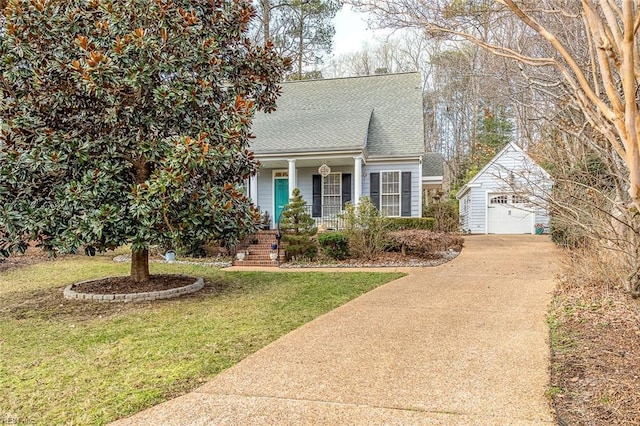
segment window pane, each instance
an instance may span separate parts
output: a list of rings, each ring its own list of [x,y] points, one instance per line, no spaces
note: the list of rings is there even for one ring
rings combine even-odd
[[[381,172],[381,187],[380,210],[383,215],[390,216],[400,216],[400,172]]]
[[[340,213],[342,205],[341,192],[341,173],[332,173],[323,178],[323,187],[322,212],[323,216],[331,216]]]

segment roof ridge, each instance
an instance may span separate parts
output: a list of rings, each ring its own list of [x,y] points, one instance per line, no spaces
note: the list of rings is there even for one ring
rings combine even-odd
[[[418,71],[409,71],[405,72],[390,73],[378,74],[373,74],[357,76],[336,77],[332,78],[311,79],[293,80],[289,80],[281,82],[281,84],[290,84],[312,82],[329,82],[339,80],[356,79],[360,79],[380,77],[398,76],[402,75],[417,74],[421,73]]]

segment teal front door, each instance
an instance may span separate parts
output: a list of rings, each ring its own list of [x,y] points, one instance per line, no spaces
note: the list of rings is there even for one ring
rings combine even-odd
[[[289,187],[288,178],[279,178],[274,180],[274,200],[275,204],[274,217],[274,224],[277,228],[278,220],[282,211],[288,202],[289,200]]]

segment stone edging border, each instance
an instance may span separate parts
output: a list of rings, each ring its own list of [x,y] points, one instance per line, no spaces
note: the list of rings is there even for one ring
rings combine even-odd
[[[195,292],[203,288],[204,284],[203,278],[199,277],[192,277],[197,280],[192,284],[185,286],[171,289],[156,291],[139,293],[117,294],[103,294],[85,293],[75,292],[74,287],[80,284],[87,283],[94,281],[98,281],[101,279],[94,279],[72,284],[65,288],[63,294],[65,299],[74,300],[87,300],[101,302],[122,302],[149,301],[173,298],[186,294]]]

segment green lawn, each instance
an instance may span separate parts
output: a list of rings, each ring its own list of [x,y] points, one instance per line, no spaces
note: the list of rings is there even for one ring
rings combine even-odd
[[[402,275],[373,273],[225,272],[214,268],[186,265],[152,264],[152,273],[180,273],[205,277],[206,284],[203,291],[174,300],[121,304],[103,304],[64,300],[61,293],[65,285],[79,280],[127,274],[129,265],[113,263],[107,255],[91,258],[78,256],[30,266],[0,274],[0,420],[40,424],[102,424],[133,413],[191,390],[282,335],[364,293]]]

